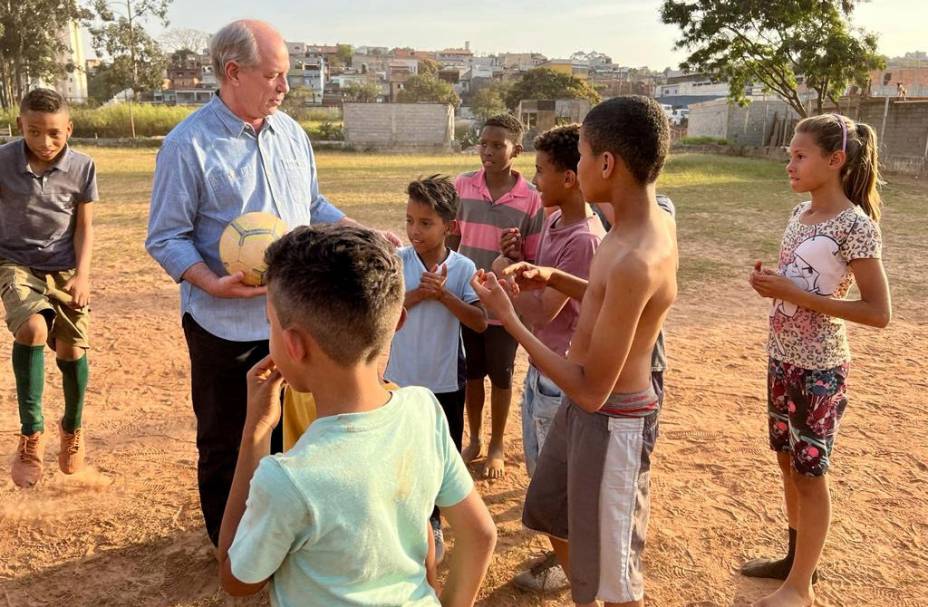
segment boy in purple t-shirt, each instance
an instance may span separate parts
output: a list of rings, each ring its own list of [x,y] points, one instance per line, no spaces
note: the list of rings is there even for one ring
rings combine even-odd
[[[532,182],[540,193],[544,208],[552,211],[546,220],[541,233],[537,258],[537,265],[555,267],[574,276],[587,278],[594,253],[606,232],[599,218],[585,201],[577,179],[579,124],[554,127],[534,139],[536,172]],[[552,288],[524,292],[512,299],[515,308],[544,344],[562,356],[566,355],[579,316],[580,302]],[[531,477],[547,434],[561,401],[561,389],[530,362],[523,389],[522,406],[522,427],[526,467]],[[529,570],[516,577],[516,584],[527,589],[550,590],[568,585],[566,577],[556,562],[553,551]],[[515,261],[505,255],[521,246],[521,235],[515,228],[503,232],[500,249],[504,253],[494,261],[493,270],[500,276],[502,269]]]

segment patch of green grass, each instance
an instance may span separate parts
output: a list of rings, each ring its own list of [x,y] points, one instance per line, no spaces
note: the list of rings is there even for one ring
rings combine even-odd
[[[687,136],[682,138],[677,142],[683,145],[727,145],[727,139],[708,136]]]

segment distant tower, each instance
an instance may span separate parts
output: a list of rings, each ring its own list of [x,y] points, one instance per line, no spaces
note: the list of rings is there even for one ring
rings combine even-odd
[[[62,66],[73,66],[73,71],[67,72],[53,82],[42,80],[36,81],[32,85],[53,88],[63,96],[71,103],[78,104],[86,103],[88,99],[88,89],[86,69],[86,57],[84,51],[83,33],[79,24],[72,20],[58,33],[58,39],[65,47],[57,59]]]
[[[465,50],[469,51],[470,49],[470,41],[465,41]]]
[[[62,54],[66,64],[69,63],[74,66],[74,71],[66,73],[57,83],[56,89],[72,103],[86,103],[88,96],[88,87],[86,71],[86,60],[84,49],[83,33],[79,24],[73,20],[68,23],[67,27],[62,33],[62,40],[68,48]]]

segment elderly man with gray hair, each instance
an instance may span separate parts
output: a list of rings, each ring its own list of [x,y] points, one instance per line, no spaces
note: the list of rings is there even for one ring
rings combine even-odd
[[[243,213],[261,211],[279,216],[290,228],[313,223],[355,223],[320,194],[313,151],[308,137],[297,122],[278,109],[288,91],[289,54],[284,40],[274,28],[261,21],[241,20],[226,25],[210,39],[210,55],[220,86],[212,101],[188,117],[167,136],[157,157],[146,246],[149,253],[180,286],[182,322],[190,357],[192,402],[197,421],[198,479],[201,506],[210,540],[217,545],[222,517],[233,478],[246,412],[246,372],[268,354],[269,329],[265,313],[266,288],[244,285],[241,273],[226,275],[218,255],[219,237],[228,223]],[[384,233],[395,245],[400,243],[394,234]]]

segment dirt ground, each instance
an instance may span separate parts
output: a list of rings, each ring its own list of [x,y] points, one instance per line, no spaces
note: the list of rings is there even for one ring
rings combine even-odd
[[[219,588],[212,550],[203,530],[196,489],[194,423],[189,397],[187,354],[179,323],[177,288],[143,252],[147,192],[143,170],[134,179],[133,204],[100,206],[94,275],[92,372],[85,418],[90,468],[70,478],[57,471],[55,434],[47,452],[45,477],[39,487],[26,491],[15,489],[8,475],[18,426],[8,338],[0,339],[0,460],[0,606],[162,606],[267,605],[266,595],[244,601],[228,600]],[[776,584],[739,577],[736,566],[753,556],[776,554],[784,548],[786,525],[774,456],[766,448],[764,409],[766,304],[752,293],[741,275],[731,274],[686,282],[666,328],[670,370],[653,475],[653,506],[645,563],[648,606],[743,606],[773,589]],[[841,429],[832,470],[834,520],[822,563],[823,581],[818,585],[819,605],[914,607],[928,605],[928,378],[928,334],[923,296],[897,301],[894,321],[885,331],[851,327],[851,344],[856,356],[851,375],[851,403]],[[499,528],[498,546],[478,604],[490,606],[568,605],[568,593],[540,596],[520,592],[509,581],[546,543],[522,530],[520,517],[527,480],[522,460],[517,398],[508,428],[508,475],[497,483],[477,482]],[[887,227],[887,249],[899,251],[889,279],[921,285],[921,262],[928,247],[900,227],[897,238]],[[62,409],[59,373],[49,364],[45,403],[46,418],[55,420]],[[922,216],[888,218],[900,226],[909,220],[924,222]],[[707,244],[680,242],[683,254]],[[525,371],[524,353],[519,353],[518,386]]]

